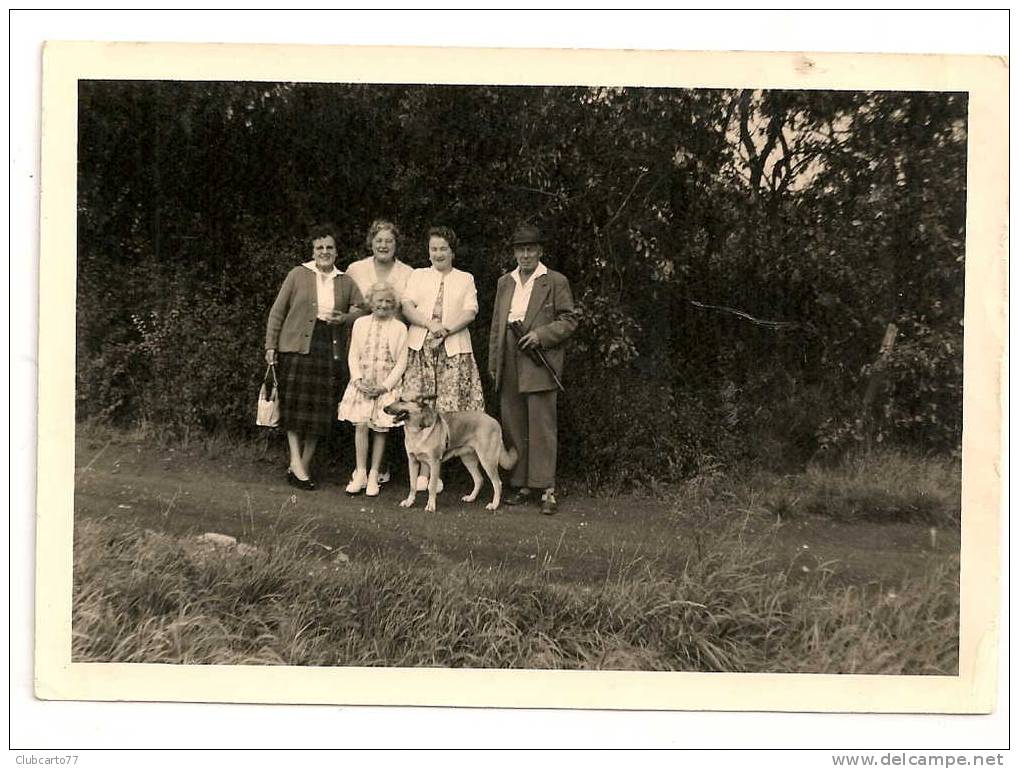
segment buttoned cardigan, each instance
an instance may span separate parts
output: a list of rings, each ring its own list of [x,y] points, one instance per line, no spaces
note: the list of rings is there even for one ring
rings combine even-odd
[[[303,266],[296,266],[288,273],[270,310],[266,330],[265,349],[274,349],[281,353],[296,353],[305,354],[309,352],[318,310],[317,305],[316,274]],[[333,308],[343,314],[341,325],[332,325],[333,358],[346,361],[346,331],[354,320],[365,313],[361,293],[352,279],[341,273],[333,279],[335,303]]]
[[[454,268],[444,274],[432,267],[415,269],[408,281],[403,300],[413,302],[419,312],[430,318],[438,295],[440,284],[444,281],[442,317],[442,324],[448,328],[459,323],[466,313],[478,313],[477,292],[472,274]],[[469,329],[467,327],[445,337],[443,344],[448,357],[473,351]],[[412,350],[421,351],[428,329],[422,326],[411,324],[408,331],[407,345]]]

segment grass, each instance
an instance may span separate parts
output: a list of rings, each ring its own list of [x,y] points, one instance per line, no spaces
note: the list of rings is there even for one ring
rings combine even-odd
[[[961,515],[961,466],[957,459],[928,457],[920,458],[894,451],[868,453],[853,457],[834,467],[811,465],[801,474],[779,478],[771,477],[763,479],[761,484],[765,489],[760,503],[780,515],[824,515],[840,521],[874,521],[886,523],[920,523],[955,528],[959,528]]]
[[[653,560],[635,559],[612,568],[602,580],[578,584],[556,582],[555,554],[545,555],[528,573],[466,562],[441,565],[366,552],[352,559],[327,552],[304,530],[278,533],[248,555],[106,519],[79,519],[75,534],[73,657],[76,661],[160,662],[164,663],[412,666],[905,674],[955,674],[958,666],[958,558],[951,555],[889,589],[877,584],[840,586],[829,567],[803,571],[795,562],[777,568],[767,536],[744,537],[745,516],[708,523],[682,568],[666,574]]]

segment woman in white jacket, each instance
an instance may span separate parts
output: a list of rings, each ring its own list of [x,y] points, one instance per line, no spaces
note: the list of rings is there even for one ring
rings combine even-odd
[[[435,409],[441,412],[458,411],[484,411],[484,400],[479,372],[473,353],[469,328],[478,311],[477,294],[472,274],[453,268],[457,239],[453,230],[447,227],[434,227],[429,230],[428,248],[431,267],[415,270],[408,281],[402,304],[404,316],[410,324],[408,335],[409,354],[403,388],[404,394],[436,395]]]

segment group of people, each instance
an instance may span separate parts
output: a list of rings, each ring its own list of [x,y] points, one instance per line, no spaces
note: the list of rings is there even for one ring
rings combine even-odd
[[[393,222],[377,219],[370,227],[366,241],[371,254],[352,263],[345,273],[337,269],[337,233],[328,225],[314,228],[310,235],[312,258],[289,271],[268,315],[265,362],[278,368],[281,428],[285,431],[289,450],[288,483],[302,490],[316,488],[309,471],[317,444],[338,418],[354,424],[356,465],[345,491],[376,497],[388,476],[384,463],[387,432],[398,426],[384,409],[399,398],[433,397],[438,412],[485,411],[482,383],[469,332],[479,308],[473,275],[454,267],[458,238],[449,227],[432,227],[426,236],[430,267],[415,270],[396,256],[401,233]],[[568,279],[543,264],[544,236],[536,226],[521,225],[510,239],[517,267],[497,282],[488,351],[488,371],[497,393],[504,438],[519,456],[510,479],[511,493],[503,500],[509,505],[540,501],[542,513],[556,513],[557,398],[562,376],[564,345],[576,329],[577,319]],[[428,486],[428,476],[415,479],[419,490]]]

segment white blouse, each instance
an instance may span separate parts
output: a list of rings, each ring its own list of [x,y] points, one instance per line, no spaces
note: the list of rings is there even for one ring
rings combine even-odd
[[[331,273],[323,273],[316,268],[314,260],[303,263],[303,266],[311,270],[316,276],[316,285],[317,319],[327,321],[331,318],[335,303],[335,297],[333,283],[335,278],[343,273],[334,267]]]
[[[367,303],[372,286],[379,282],[375,266],[374,256],[370,256],[351,263],[347,270],[347,274],[355,283]],[[396,259],[386,281],[397,293],[398,302],[402,300],[406,290],[407,283],[414,270],[411,266]]]

